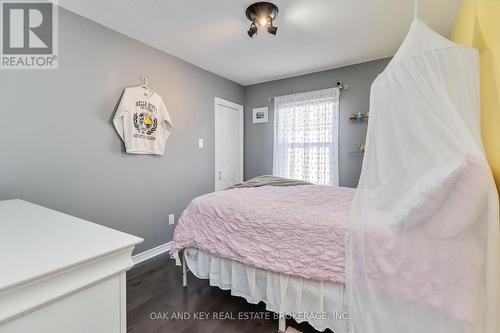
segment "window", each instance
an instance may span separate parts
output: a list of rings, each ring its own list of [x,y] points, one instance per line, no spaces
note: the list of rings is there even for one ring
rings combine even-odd
[[[339,107],[339,88],[331,88],[322,90],[291,95],[275,97],[274,136],[273,174],[277,176],[308,181],[317,184],[339,185],[338,166],[338,129]]]

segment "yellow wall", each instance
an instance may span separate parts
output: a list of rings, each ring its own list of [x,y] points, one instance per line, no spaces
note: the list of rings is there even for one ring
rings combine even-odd
[[[481,123],[483,140],[490,165],[493,171],[498,190],[500,190],[500,0],[464,0],[452,37],[454,41],[476,47],[480,51],[481,75]],[[500,288],[497,288],[497,300],[500,299]],[[498,265],[497,277],[500,276],[500,265]],[[500,317],[500,306],[497,310],[497,317]]]
[[[475,47],[480,51],[481,73],[481,113],[482,135],[488,158],[496,180],[497,188],[500,188],[500,0],[464,0],[454,31],[452,35],[452,40],[462,44],[470,45]]]

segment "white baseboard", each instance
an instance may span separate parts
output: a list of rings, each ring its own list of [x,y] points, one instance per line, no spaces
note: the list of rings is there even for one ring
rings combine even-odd
[[[132,256],[132,260],[133,260],[135,264],[138,264],[159,255],[169,251],[171,247],[172,243],[172,241],[169,242],[161,245],[143,252],[136,255]]]

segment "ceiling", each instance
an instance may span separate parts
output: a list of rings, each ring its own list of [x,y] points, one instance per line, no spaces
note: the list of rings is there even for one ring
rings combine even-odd
[[[182,59],[202,68],[244,85],[248,85],[392,56],[399,46],[407,32],[413,16],[413,0],[273,0],[280,10],[275,25],[279,28],[276,37],[260,31],[252,40],[246,33],[250,23],[245,16],[245,9],[253,1],[239,0],[185,0],[181,1],[165,0],[59,0],[59,5],[101,24]],[[419,0],[419,17],[432,28],[446,36],[451,33],[461,0]]]

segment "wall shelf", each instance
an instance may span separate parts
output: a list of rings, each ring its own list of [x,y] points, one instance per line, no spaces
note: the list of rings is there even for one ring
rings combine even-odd
[[[367,123],[368,121],[368,119],[366,118],[364,118],[359,120],[357,119],[350,119],[348,120],[352,123]]]

